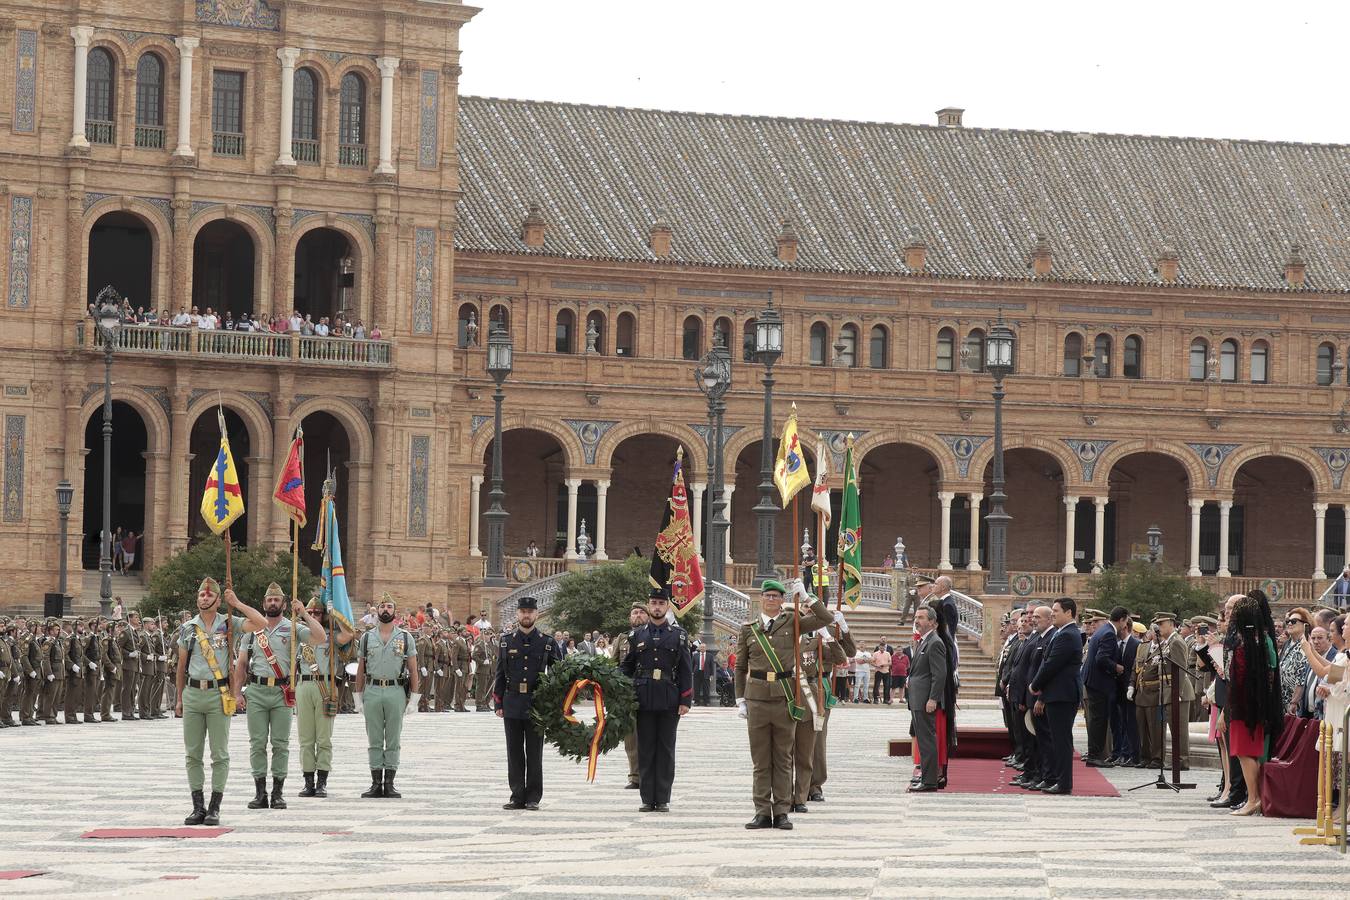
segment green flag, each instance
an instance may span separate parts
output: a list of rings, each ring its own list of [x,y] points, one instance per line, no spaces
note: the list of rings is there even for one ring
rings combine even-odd
[[[844,469],[845,479],[842,500],[838,536],[838,555],[843,599],[849,604],[850,609],[856,608],[862,599],[862,572],[860,494],[857,471],[853,455],[853,434],[848,437]]]

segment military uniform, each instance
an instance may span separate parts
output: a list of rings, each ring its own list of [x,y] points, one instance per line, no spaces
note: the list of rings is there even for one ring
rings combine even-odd
[[[151,670],[149,692],[149,706],[151,718],[161,719],[168,718],[164,711],[165,684],[168,668],[168,642],[162,630],[157,626],[149,635],[149,641],[151,660]]]
[[[1161,766],[1162,752],[1162,729],[1159,717],[1162,704],[1160,684],[1160,672],[1161,660],[1156,651],[1158,646],[1155,642],[1140,643],[1137,653],[1133,678],[1135,707],[1140,749],[1139,768],[1155,768]]]
[[[503,719],[507,747],[510,799],[504,809],[536,809],[542,796],[542,758],[543,736],[536,727],[531,717],[533,694],[539,678],[560,657],[557,642],[536,627],[527,632],[520,628],[503,637],[499,650],[493,693],[494,705]],[[519,601],[521,609],[535,609],[536,600],[526,596]]]
[[[83,697],[84,701],[83,706],[84,721],[88,723],[96,721],[94,718],[99,706],[103,676],[102,668],[103,644],[99,631],[101,624],[98,620],[90,620],[90,630],[85,634],[84,653],[85,657]]]
[[[1164,641],[1163,655],[1172,663],[1167,667],[1161,700],[1163,707],[1165,730],[1171,732],[1181,770],[1189,770],[1189,727],[1191,706],[1195,698],[1195,680],[1192,676],[1192,651],[1180,634],[1175,631]],[[1178,699],[1179,727],[1173,728],[1172,708],[1173,680],[1177,689]],[[1154,621],[1158,621],[1163,614],[1159,614]]]
[[[49,663],[40,631],[41,626],[37,621],[29,622],[27,632],[21,630],[19,634],[20,650],[20,660],[27,660],[27,670],[25,674],[20,712],[22,725],[37,726],[41,691],[48,682]]]
[[[116,627],[114,624],[101,639],[102,649],[102,674],[100,720],[104,722],[117,721],[111,717],[113,708],[120,695],[122,672],[122,654],[119,637],[116,633]]]
[[[0,617],[0,727],[10,727],[12,723],[8,705],[11,684],[14,684],[15,670],[11,641],[9,635],[10,622],[6,619]]]
[[[394,625],[387,640],[381,637],[378,625],[364,633],[359,640],[357,652],[364,678],[362,703],[368,742],[368,755],[373,785],[361,797],[372,798],[401,796],[394,788],[395,775],[400,763],[401,735],[405,710],[411,699],[403,686],[411,679],[411,670],[419,666],[416,641],[412,634],[398,625]]]
[[[803,812],[805,800],[823,801],[823,785],[827,779],[827,752],[828,726],[832,704],[828,701],[832,673],[835,666],[846,664],[848,659],[857,654],[857,647],[844,623],[836,640],[828,628],[809,635],[803,634],[802,647],[802,665],[803,673],[816,697],[820,714],[820,726],[817,731],[814,722],[805,717],[797,723],[794,753],[795,782],[794,791],[794,807]]]
[[[423,680],[424,690],[417,707],[417,712],[426,712],[430,710],[432,695],[435,689],[434,672],[434,657],[435,653],[432,638],[424,631],[415,637],[415,654],[418,661],[420,674]]]
[[[474,697],[476,711],[487,711],[490,707],[490,694],[494,678],[493,666],[496,659],[496,648],[489,634],[481,631],[479,635],[474,641],[472,646],[470,664],[474,681]]]
[[[283,790],[288,767],[292,713],[286,697],[290,682],[292,628],[290,620],[281,615],[276,624],[261,631],[247,633],[241,645],[241,655],[244,659],[246,710],[250,748],[250,770],[255,783],[255,798],[248,804],[250,809],[273,808],[286,809]],[[308,643],[311,629],[302,622],[295,625],[295,639]],[[269,742],[271,749],[272,794],[269,802],[266,789]],[[270,585],[267,596],[274,599],[281,592],[278,586]]]
[[[332,739],[335,717],[327,714],[324,707],[325,701],[337,702],[330,692],[330,674],[332,663],[328,643],[316,647],[303,642],[298,648],[297,666],[296,715],[305,788],[298,795],[302,797],[326,797],[327,778],[332,768]],[[319,611],[321,606],[317,599],[308,604],[311,611]]]
[[[122,665],[120,704],[119,703],[122,721],[137,719],[136,706],[139,678],[140,638],[137,622],[128,621],[118,642],[121,653]]]
[[[434,661],[434,689],[435,711],[440,712],[452,711],[454,692],[453,688],[454,678],[451,664],[452,660],[452,640],[448,632],[442,632],[433,643]]]
[[[627,788],[636,789],[640,788],[639,758],[637,734],[635,729],[624,737],[624,748],[628,763],[628,771]],[[613,646],[616,660],[622,662],[627,656],[632,644],[632,636],[637,629],[617,635]],[[633,608],[645,610],[645,605],[634,602]]]
[[[746,827],[792,827],[787,815],[792,805],[793,749],[796,724],[789,711],[789,696],[793,694],[794,619],[802,632],[810,632],[834,622],[831,613],[819,599],[813,599],[807,612],[786,606],[766,623],[762,612],[741,627],[736,644],[735,690],[748,722],[749,741],[753,767],[753,796],[757,816]],[[756,635],[761,634],[778,659],[779,666],[774,666]],[[781,583],[769,579],[761,590],[786,592]]]
[[[452,685],[454,708],[455,712],[467,712],[466,703],[469,685],[469,673],[471,658],[469,646],[463,631],[450,636],[450,674],[452,678]]]
[[[140,719],[150,719],[158,717],[161,711],[154,703],[153,699],[155,674],[157,667],[156,650],[152,634],[148,624],[144,624],[138,636],[138,702],[137,711]]]
[[[675,772],[675,750],[680,708],[692,706],[693,674],[687,634],[684,629],[661,620],[639,627],[633,634],[621,668],[634,682],[638,708],[636,726],[639,763],[639,785],[644,811],[667,811]]]
[[[76,627],[64,640],[65,646],[65,667],[68,669],[64,702],[64,719],[67,724],[78,723],[78,715],[84,704],[85,673],[87,669],[86,654],[86,635]]]
[[[41,696],[41,716],[49,726],[57,724],[56,713],[63,699],[66,677],[65,650],[64,641],[61,636],[59,620],[50,617],[47,621],[47,634],[44,645],[44,652],[46,656],[47,670],[44,674],[46,679]]]

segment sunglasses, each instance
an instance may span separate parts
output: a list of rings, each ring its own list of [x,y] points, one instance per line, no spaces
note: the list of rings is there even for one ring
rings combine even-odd
[[[1300,618],[1296,617],[1286,618],[1285,623],[1286,625],[1295,624],[1302,624],[1306,625],[1308,623],[1306,621]]]

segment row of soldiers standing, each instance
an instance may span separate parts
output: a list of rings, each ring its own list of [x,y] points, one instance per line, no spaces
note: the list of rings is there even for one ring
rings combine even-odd
[[[427,623],[416,633],[417,657],[425,691],[419,703],[418,712],[467,712],[466,702],[472,689],[476,712],[489,712],[491,690],[495,674],[499,642],[490,628],[481,628],[477,634],[463,625],[443,626]]]

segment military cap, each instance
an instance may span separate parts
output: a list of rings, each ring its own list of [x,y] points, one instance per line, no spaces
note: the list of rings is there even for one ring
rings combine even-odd
[[[1188,623],[1194,627],[1198,627],[1202,625],[1206,625],[1212,627],[1217,626],[1218,622],[1216,618],[1210,616],[1200,615],[1192,618]]]
[[[317,596],[310,599],[306,607],[307,610],[323,611],[324,607]]]
[[[537,599],[531,596],[524,596],[519,599],[517,607],[520,610],[537,610]]]
[[[636,601],[630,605],[630,611],[635,610],[646,612],[646,607],[645,603]]]
[[[1135,634],[1142,635],[1147,632],[1146,626],[1141,622],[1132,622],[1132,629]]]
[[[782,595],[788,594],[785,587],[780,581],[773,579],[766,579],[762,584],[761,589],[761,593],[771,591],[775,591]]]
[[[264,597],[264,599],[276,597],[284,600],[286,595],[281,587],[275,582],[270,582],[267,587]]]
[[[56,617],[48,617],[45,621],[45,626],[49,628],[54,627],[59,627],[61,623],[60,619]]]
[[[1157,624],[1164,620],[1171,621],[1175,624],[1177,618],[1175,614],[1167,611],[1161,611],[1156,613],[1152,620],[1152,624]]]
[[[381,596],[380,601],[381,604],[385,603],[396,604],[396,600],[389,591],[384,591]]]
[[[1091,608],[1087,608],[1084,612],[1085,617],[1090,620],[1095,619],[1104,619],[1108,618],[1108,614],[1100,610]]]
[[[213,577],[207,576],[200,583],[198,589],[198,593],[208,589],[219,596],[220,592],[220,585]]]

